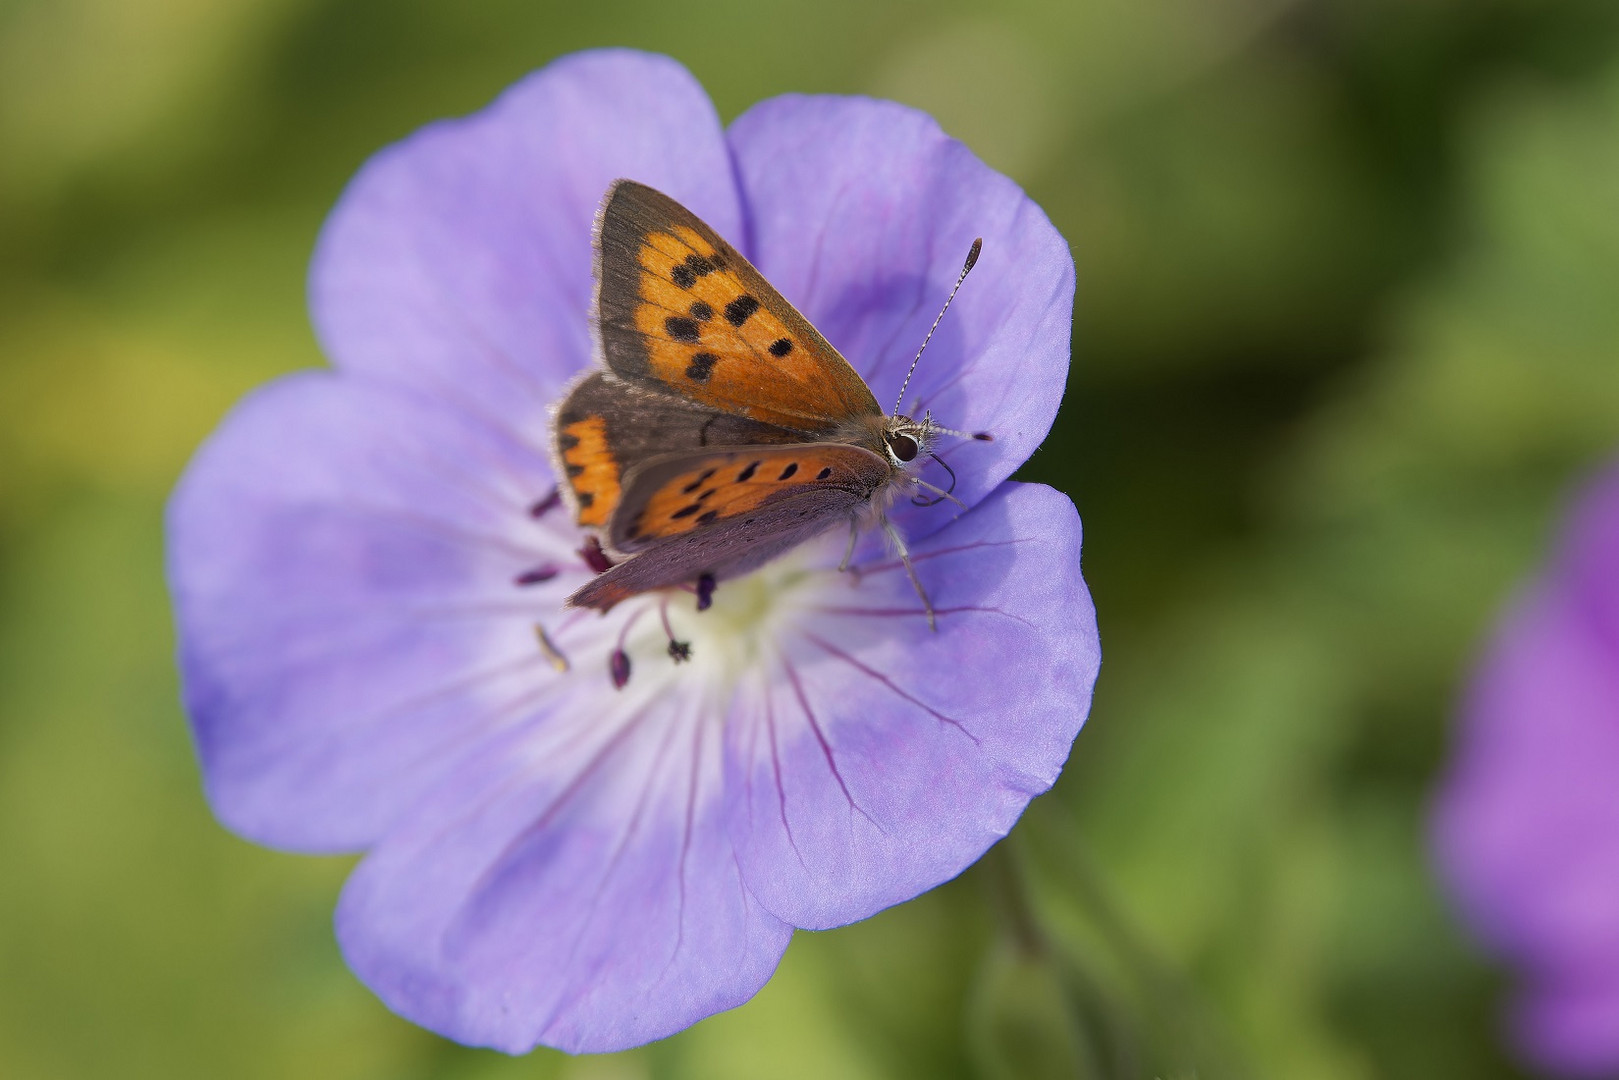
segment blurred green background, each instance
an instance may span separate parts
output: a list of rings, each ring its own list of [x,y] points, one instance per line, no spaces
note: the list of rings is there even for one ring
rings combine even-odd
[[[701,4],[263,0],[3,0],[0,4],[0,1076],[21,1077],[621,1078],[1155,1076],[1326,1078],[1513,1077],[1495,1020],[1508,985],[1447,914],[1424,852],[1423,817],[1461,680],[1492,615],[1542,554],[1570,485],[1619,440],[1619,6],[1605,0],[1021,0],[993,5],[835,0]],[[606,43],[666,51],[690,66],[729,119],[757,100],[787,90],[873,93],[924,107],[1040,201],[1072,244],[1080,278],[1070,392],[1052,437],[1022,474],[1063,487],[1080,507],[1107,658],[1092,715],[1055,794],[1037,801],[1011,841],[952,884],[856,927],[797,937],[776,977],[753,1003],[640,1052],[581,1060],[545,1051],[519,1059],[453,1046],[390,1016],[344,969],[330,934],[330,910],[349,861],[273,854],[227,835],[205,808],[178,698],[161,564],[163,500],[190,452],[236,397],[275,374],[320,363],[303,311],[304,267],[322,217],[366,156],[431,119],[475,110],[522,74],[567,51]]]

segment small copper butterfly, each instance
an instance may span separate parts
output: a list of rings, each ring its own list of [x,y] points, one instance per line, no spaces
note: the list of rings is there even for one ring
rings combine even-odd
[[[706,607],[717,581],[740,576],[842,522],[851,529],[847,566],[861,524],[875,519],[893,541],[933,626],[934,614],[900,536],[883,512],[894,492],[909,488],[918,500],[935,503],[952,496],[909,472],[939,433],[989,440],[900,414],[885,415],[868,386],[837,350],[728,243],[677,201],[641,183],[619,179],[608,189],[595,224],[596,320],[601,365],[574,384],[554,415],[553,449],[562,491],[579,525],[593,530],[615,563],[571,595],[569,604],[605,611],[631,596],[665,587],[696,586],[699,609]],[[976,239],[955,287],[966,278],[982,246]]]

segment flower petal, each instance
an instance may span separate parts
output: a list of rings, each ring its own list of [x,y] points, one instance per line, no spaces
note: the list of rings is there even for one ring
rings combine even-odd
[[[1608,975],[1609,982],[1592,984],[1573,982],[1538,987],[1530,991],[1515,1007],[1514,1025],[1518,1041],[1539,1065],[1569,1076],[1612,1077],[1619,1068],[1619,988]]]
[[[343,369],[410,383],[515,430],[544,431],[548,405],[591,357],[592,225],[605,189],[615,178],[632,176],[684,202],[723,232],[740,230],[739,205],[719,121],[703,90],[683,67],[666,58],[619,49],[565,57],[514,86],[485,110],[466,118],[432,125],[374,156],[352,182],[326,224],[312,268],[311,308],[327,354]]]
[[[528,517],[527,506],[552,487],[545,455],[396,391],[321,372],[275,382],[244,401],[194,459],[170,503],[168,571],[177,613],[185,694],[212,804],[220,818],[245,836],[273,845],[316,850],[352,849],[371,840],[461,752],[501,722],[501,703],[552,680],[552,670],[536,646],[526,611],[552,610],[585,575],[584,566],[520,593],[513,577],[545,562],[579,564],[561,536]]]
[[[1068,498],[1042,485],[1009,485],[913,551],[938,613],[938,633],[928,633],[920,603],[897,562],[867,569],[856,582],[841,585],[833,572],[816,610],[805,611],[780,656],[765,659],[747,696],[734,709],[727,728],[727,780],[731,830],[747,885],[771,912],[797,926],[822,929],[862,918],[955,876],[1007,832],[1030,799],[1053,783],[1086,716],[1100,657],[1093,607],[1080,573],[1080,523]]]
[[[814,323],[867,380],[884,408],[893,400],[975,237],[984,238],[982,257],[932,340],[906,395],[905,411],[932,410],[938,422],[964,431],[991,430],[996,442],[959,445],[947,438],[942,449],[961,479],[955,494],[969,505],[988,494],[1035,450],[1049,430],[1063,393],[1069,361],[1075,271],[1067,245],[1044,214],[1012,181],[989,168],[924,114],[893,103],[853,98],[786,96],[760,103],[735,121],[728,132],[749,217],[748,252],[768,279]],[[938,527],[936,516],[909,522],[912,537]]]
[[[1555,580],[1532,591],[1509,618],[1482,666],[1467,705],[1460,744],[1435,811],[1438,858],[1455,895],[1481,936],[1542,975],[1619,969],[1619,804],[1611,795],[1619,768],[1619,688],[1619,666],[1590,613],[1590,598],[1583,586]]]
[[[1612,464],[1588,482],[1573,511],[1555,562],[1555,574],[1580,596],[1591,621],[1591,633],[1604,639],[1614,655],[1619,656],[1619,573],[1614,570],[1619,564],[1619,464]]]
[[[389,1006],[407,1018],[461,1041],[520,1053],[540,1042],[574,1052],[606,1052],[657,1039],[749,998],[773,974],[792,929],[767,913],[743,887],[725,826],[719,724],[693,694],[671,693],[652,679],[633,680],[619,696],[608,690],[599,682],[575,680],[558,722],[518,730],[462,769],[366,857],[347,884],[338,912],[338,934],[348,962]]]

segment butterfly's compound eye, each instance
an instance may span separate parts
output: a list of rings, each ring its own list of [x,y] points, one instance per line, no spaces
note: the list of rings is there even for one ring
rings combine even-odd
[[[885,438],[891,451],[900,462],[911,462],[918,454],[918,444],[912,437],[902,434],[890,434]]]

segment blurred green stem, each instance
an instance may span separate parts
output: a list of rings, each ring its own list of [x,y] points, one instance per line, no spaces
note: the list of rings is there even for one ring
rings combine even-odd
[[[1243,1075],[1194,989],[1155,953],[1116,904],[1073,827],[1066,821],[1056,837],[1048,815],[1031,815],[1022,828],[991,850],[983,860],[984,874],[1000,924],[1003,948],[1009,944],[1026,964],[1040,965],[1053,975],[1089,1070],[1080,1074],[1102,1077],[1231,1077]],[[1086,938],[1100,947],[1064,939],[1043,914],[1035,883],[1043,873],[1088,927]]]

